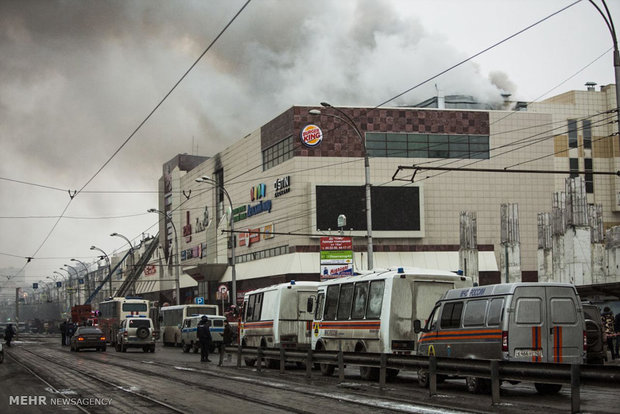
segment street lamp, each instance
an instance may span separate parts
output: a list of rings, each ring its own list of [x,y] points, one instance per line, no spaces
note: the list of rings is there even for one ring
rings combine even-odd
[[[84,283],[86,287],[88,296],[90,296],[91,293],[90,288],[90,282],[88,266],[83,262],[77,259],[73,258],[69,260],[80,263],[84,268],[85,270],[85,279]]]
[[[134,249],[130,240],[126,237],[116,232],[113,233],[109,235],[112,237],[119,237],[123,239],[128,243],[130,251],[130,255],[131,261],[130,266],[126,266],[132,271],[134,266]],[[133,282],[132,285],[132,292],[131,292],[133,295]]]
[[[176,305],[180,305],[180,279],[179,270],[180,264],[179,260],[178,245],[177,232],[176,227],[173,220],[170,220],[171,225],[172,224],[174,232],[175,246],[176,265],[175,268],[175,283],[176,301]],[[146,211],[152,213],[157,213],[161,215],[166,219],[169,217],[163,212],[154,208],[152,208]]]
[[[616,108],[618,121],[619,135],[620,139],[620,110],[617,109],[620,105],[620,90],[619,86],[620,80],[620,52],[618,48],[618,45],[615,28],[608,8],[605,2],[605,0],[601,0],[606,12],[606,14],[595,4],[593,0],[589,0],[592,5],[596,8],[603,18],[610,32],[612,39],[614,50],[613,60],[614,66],[616,89]]]
[[[78,281],[79,275],[77,270],[71,266],[67,264],[63,264],[65,265],[67,271],[71,270],[75,272],[75,281],[77,285],[76,293],[77,293],[75,302],[78,303],[80,302],[79,293],[79,283]],[[71,275],[69,277],[69,284],[72,289]],[[73,295],[70,296],[71,300],[71,303],[74,303],[73,299]]]
[[[230,212],[229,223],[230,227],[231,247],[231,273],[232,297],[231,304],[237,306],[236,281],[236,272],[235,263],[236,259],[235,254],[235,238],[234,229],[233,208],[233,204],[231,200],[230,196],[226,189],[222,185],[218,184],[215,180],[208,176],[203,176],[200,178],[195,180],[196,182],[201,183],[208,183],[222,190],[222,191],[226,196],[230,205]]]
[[[350,116],[343,111],[325,102],[321,102],[322,107],[331,108],[343,116],[344,117],[328,113],[323,113],[317,109],[308,110],[311,115],[323,115],[332,117],[338,119],[352,127],[356,133],[364,149],[365,180],[366,212],[367,236],[367,252],[368,270],[372,270],[374,266],[373,261],[372,223],[371,198],[370,168],[367,148],[361,133],[356,124]]]
[[[93,245],[93,246],[90,247],[90,250],[96,250],[100,252],[104,255],[106,260],[108,264],[108,268],[109,288],[109,296],[111,297],[113,296],[112,287],[111,263],[109,256],[101,249]]]

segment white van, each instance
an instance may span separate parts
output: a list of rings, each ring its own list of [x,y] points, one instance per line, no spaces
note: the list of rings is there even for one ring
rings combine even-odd
[[[308,298],[316,296],[318,282],[300,282],[292,281],[247,292],[244,297],[244,307],[243,318],[240,328],[240,337],[242,346],[267,348],[310,349],[311,339],[310,335],[313,316],[313,309],[307,310]],[[253,366],[257,360],[250,358],[245,358],[246,365]],[[275,367],[279,362],[275,360],[268,360],[268,366]]]
[[[419,320],[415,321],[416,333],[421,332],[418,354],[442,357],[558,363],[584,363],[585,328],[582,305],[574,285],[555,283],[510,283],[449,290],[436,304],[423,329]],[[490,390],[490,379],[467,377],[468,391],[477,393]],[[535,384],[539,393],[556,393],[562,388],[560,384]],[[422,386],[428,386],[428,374],[422,370],[417,375]]]
[[[183,351],[187,353],[192,349],[196,354],[200,349],[200,342],[197,336],[197,327],[203,316],[207,317],[209,321],[209,328],[212,339],[212,344],[208,352],[212,352],[217,348],[219,348],[223,341],[224,322],[226,318],[222,316],[212,315],[192,315],[183,319],[181,330],[181,344]]]
[[[312,332],[312,341],[313,351],[338,351],[341,347],[344,352],[377,353],[410,355],[416,353],[417,343],[414,331],[414,320],[427,315],[438,300],[448,290],[461,287],[469,287],[473,285],[471,278],[451,272],[442,270],[403,267],[376,271],[364,275],[344,277],[321,282],[317,289],[317,303]],[[363,379],[379,379],[379,368],[360,366],[360,374]],[[335,365],[320,364],[322,374],[329,377],[334,371]],[[387,374],[392,377],[397,375],[398,370],[390,369]]]

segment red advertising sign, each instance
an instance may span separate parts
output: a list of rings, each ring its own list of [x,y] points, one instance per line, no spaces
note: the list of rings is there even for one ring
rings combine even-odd
[[[320,245],[322,250],[352,250],[352,237],[329,236],[331,237],[321,237]]]

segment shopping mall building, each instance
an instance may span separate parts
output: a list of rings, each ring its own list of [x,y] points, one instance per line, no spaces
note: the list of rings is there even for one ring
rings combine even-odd
[[[320,280],[320,241],[322,236],[352,236],[354,272],[368,268],[368,233],[366,207],[366,172],[371,186],[372,260],[374,268],[412,266],[475,273],[481,284],[499,282],[502,266],[501,205],[518,205],[518,238],[522,281],[538,280],[538,213],[552,211],[553,193],[565,190],[565,179],[571,175],[583,176],[588,204],[601,204],[604,228],[620,224],[620,192],[618,176],[597,174],[620,170],[615,104],[615,85],[607,85],[595,90],[571,91],[535,104],[506,102],[503,109],[487,109],[473,102],[443,98],[429,100],[421,107],[323,107],[293,106],[221,152],[208,157],[178,155],[164,165],[160,185],[159,209],[172,219],[160,221],[160,243],[167,258],[174,257],[176,238],[181,275],[193,277],[198,286],[185,288],[182,303],[200,295],[208,302],[216,302],[218,289],[230,290],[234,272],[238,299],[246,291],[275,283],[293,280]],[[474,248],[478,257],[470,267],[462,260],[463,238],[462,212],[475,213]],[[537,174],[483,171],[488,170],[542,170]],[[415,170],[412,166],[449,168],[449,170]],[[347,224],[337,220],[343,214]]]

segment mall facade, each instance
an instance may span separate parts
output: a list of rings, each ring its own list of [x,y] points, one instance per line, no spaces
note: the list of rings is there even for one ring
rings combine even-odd
[[[167,262],[176,255],[175,239],[178,243],[178,261],[183,278],[190,276],[198,283],[183,294],[183,303],[202,296],[207,303],[222,300],[219,292],[232,290],[233,268],[238,301],[249,290],[289,280],[320,280],[320,237],[341,235],[353,237],[353,271],[365,271],[368,266],[368,238],[365,194],[367,154],[371,197],[373,268],[416,267],[475,273],[481,284],[500,282],[501,257],[500,213],[502,204],[517,204],[522,281],[537,281],[538,213],[551,211],[554,192],[564,191],[565,179],[572,175],[584,176],[588,204],[601,204],[605,229],[620,224],[620,190],[617,176],[596,173],[620,170],[615,104],[615,84],[595,90],[571,91],[535,104],[507,102],[504,110],[448,108],[443,98],[435,108],[403,107],[323,107],[293,106],[221,152],[210,156],[178,155],[163,165],[163,174],[159,181],[160,199],[158,208],[170,218],[160,222],[160,244]],[[461,217],[463,212],[475,213],[477,263],[474,269],[464,269],[459,253],[463,246]],[[470,169],[514,169],[547,171],[533,174],[474,171]],[[450,171],[416,170],[412,166],[450,168]],[[346,216],[346,224],[337,221],[340,215]]]

